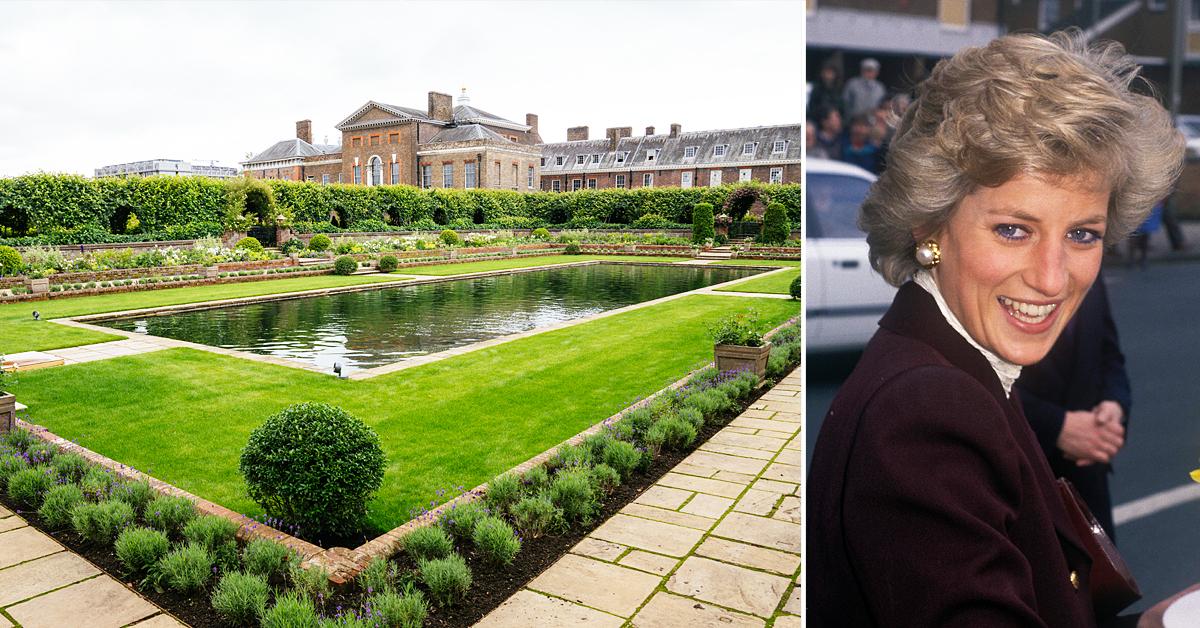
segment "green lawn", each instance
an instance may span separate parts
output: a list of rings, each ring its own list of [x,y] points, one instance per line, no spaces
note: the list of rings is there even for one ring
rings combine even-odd
[[[781,271],[769,276],[754,278],[736,285],[722,288],[716,288],[715,291],[742,292],[784,294],[790,294],[790,286],[794,278],[800,275],[801,269],[796,268],[792,270]]]
[[[797,267],[801,266],[801,260],[768,260],[746,259],[735,259],[725,260],[714,262],[710,265],[752,266],[776,266]]]
[[[519,258],[505,258],[490,260],[411,267],[398,269],[395,273],[405,275],[427,275],[442,276],[530,267],[555,264],[574,263],[592,260],[657,262],[669,263],[691,259],[683,257],[671,257],[604,255],[550,255]]]
[[[217,300],[400,280],[402,278],[381,274],[346,276],[324,275],[202,286],[185,287],[68,298],[0,305],[0,354],[37,350],[48,350],[120,339],[125,337],[90,331],[48,322],[47,319]],[[42,321],[34,321],[31,314],[35,309],[40,312]]]
[[[571,327],[527,337],[430,364],[366,380],[354,381],[190,349],[178,349],[23,373],[12,390],[30,409],[30,420],[84,446],[237,511],[253,515],[262,512],[247,496],[237,468],[239,452],[251,431],[272,413],[294,402],[321,401],[339,405],[368,423],[380,434],[389,463],[382,488],[372,506],[370,521],[381,530],[408,520],[411,508],[428,503],[440,488],[476,486],[660,388],[713,357],[705,324],[733,310],[756,308],[766,329],[799,313],[798,303],[785,300],[693,295]],[[138,305],[114,303],[112,310]]]

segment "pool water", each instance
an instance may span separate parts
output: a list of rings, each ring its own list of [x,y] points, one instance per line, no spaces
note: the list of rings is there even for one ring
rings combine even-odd
[[[298,360],[332,372],[334,363],[341,363],[343,373],[385,365],[409,358],[571,320],[760,273],[760,269],[738,267],[599,264],[406,286],[401,284],[377,289],[311,297],[286,299],[162,315],[115,319],[99,323],[108,327],[208,345]]]

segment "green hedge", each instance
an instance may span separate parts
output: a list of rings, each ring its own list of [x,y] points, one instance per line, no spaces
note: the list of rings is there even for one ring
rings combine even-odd
[[[308,182],[268,181],[251,185],[271,191],[271,213],[280,212],[296,224],[323,224],[343,229],[356,224],[385,224],[395,227],[431,222],[439,225],[496,224],[519,228],[544,224],[591,228],[603,224],[628,224],[649,213],[676,224],[692,224],[692,208],[700,202],[720,208],[734,189],[752,185],[763,201],[783,204],[793,224],[800,224],[801,186],[751,183],[713,187],[614,189],[521,193],[509,190],[420,189],[409,186],[322,185]],[[0,238],[12,243],[34,235],[42,245],[109,241],[106,236],[135,237],[172,233],[180,235],[243,226],[239,221],[256,218],[244,199],[247,183],[195,177],[106,178],[90,180],[76,175],[36,174],[0,180]],[[137,225],[136,233],[125,234],[126,225]]]

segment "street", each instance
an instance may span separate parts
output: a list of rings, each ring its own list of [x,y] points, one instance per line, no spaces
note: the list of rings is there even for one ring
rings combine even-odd
[[[1200,467],[1200,387],[1196,383],[1200,351],[1200,260],[1152,264],[1147,271],[1130,270],[1120,266],[1106,266],[1105,275],[1133,389],[1133,403],[1126,445],[1114,462],[1115,472],[1111,479],[1119,547],[1140,585],[1144,598],[1130,609],[1141,610],[1200,580],[1200,486],[1189,479],[1189,471]],[[811,452],[823,418],[840,383],[852,369],[858,354],[810,355],[807,366],[806,447]]]

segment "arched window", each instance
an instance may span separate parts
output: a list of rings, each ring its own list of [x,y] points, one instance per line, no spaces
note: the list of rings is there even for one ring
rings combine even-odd
[[[383,184],[383,177],[382,162],[381,158],[377,156],[373,156],[369,161],[369,178],[368,185],[376,186]]]

